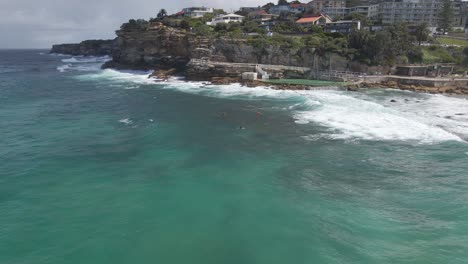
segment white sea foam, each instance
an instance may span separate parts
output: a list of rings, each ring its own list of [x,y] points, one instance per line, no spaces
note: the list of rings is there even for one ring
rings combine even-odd
[[[317,123],[329,128],[331,137],[337,139],[349,139],[358,138],[368,140],[392,140],[415,141],[423,143],[430,143],[453,140],[460,141],[460,137],[456,135],[452,132],[441,128],[438,124],[429,122],[419,119],[412,114],[408,114],[375,102],[353,97],[350,93],[324,92],[315,92],[307,96],[314,101],[313,105],[316,105],[315,101],[318,100],[322,103],[319,107],[312,107],[311,110],[298,112],[295,115],[296,121],[302,124],[309,122]]]
[[[410,107],[414,109],[406,113],[395,107],[388,107],[384,104],[377,101],[368,100],[373,96],[368,96],[364,98],[359,98],[359,93],[352,93],[336,91],[292,91],[276,90],[265,87],[248,88],[239,84],[225,85],[211,85],[199,82],[187,82],[171,80],[166,87],[186,92],[226,98],[240,96],[250,98],[294,99],[290,109],[305,108],[306,110],[293,112],[297,124],[315,123],[328,128],[330,133],[317,136],[322,138],[345,139],[386,140],[412,141],[422,143],[432,143],[444,141],[461,141],[464,134],[468,139],[468,119],[468,114],[455,116],[450,120],[434,120],[436,113],[440,112],[437,107],[429,107],[434,104],[444,109],[448,107],[453,112],[460,112],[464,106],[466,110],[466,100],[440,96],[430,96],[426,103],[428,107],[420,108],[420,112],[416,111],[417,107],[414,102]],[[453,123],[456,118],[459,123],[448,125],[448,123]],[[302,98],[302,102],[297,104],[298,97]],[[403,92],[401,96],[413,96]],[[458,105],[449,106],[456,101]],[[422,119],[418,116],[427,116]]]
[[[63,73],[64,72],[68,71],[71,67],[71,64],[63,64],[65,65],[58,66],[57,69],[58,71]]]
[[[71,58],[63,59],[61,61],[66,63],[70,63],[75,62],[75,63],[79,61],[74,57]]]
[[[445,130],[455,134],[465,139],[468,139],[468,100],[465,98],[458,98],[441,95],[426,95],[424,100],[410,100],[403,98],[407,100],[397,100],[397,103],[391,107],[412,116],[417,120],[424,123],[439,127]]]
[[[132,125],[133,123],[133,121],[132,120],[128,118],[125,118],[118,121],[121,123],[127,125]]]
[[[94,71],[99,71],[103,63],[111,59],[110,58],[109,56],[97,57],[91,57],[77,56],[75,57],[68,58],[60,60],[65,64],[58,67],[57,66],[57,70],[61,72],[70,71],[81,71],[85,72]]]
[[[110,58],[109,56],[93,57],[76,56],[74,57],[69,58],[65,59],[62,59],[62,62],[69,63],[102,63],[107,61],[111,59]]]
[[[408,141],[422,143],[435,143],[445,141],[462,141],[468,139],[468,100],[438,95],[418,95],[406,92],[397,94],[397,103],[390,103],[390,98],[395,96],[392,91],[384,91],[378,95],[337,91],[299,91],[277,90],[266,87],[249,88],[239,84],[223,85],[215,85],[204,82],[187,82],[179,78],[172,78],[166,82],[161,82],[163,89],[172,89],[188,93],[214,97],[259,100],[265,99],[284,100],[292,104],[285,111],[291,111],[298,125],[317,124],[327,128],[330,132],[314,135],[303,135],[310,140],[319,138],[352,140],[359,139],[380,141],[385,140]],[[149,72],[123,72],[112,70],[105,70],[95,74],[83,75],[79,77],[85,79],[105,78],[112,81],[125,84],[122,88],[129,87],[128,83],[139,84],[153,84],[158,82],[149,78]]]
[[[70,57],[70,55],[68,55],[57,53],[50,53],[49,55],[53,56],[62,57]]]
[[[135,71],[118,71],[111,69],[106,69],[96,73],[81,75],[76,78],[83,80],[95,80],[104,79],[112,81],[118,83],[123,84],[127,84],[122,88],[129,89],[134,89],[138,87],[132,86],[126,86],[129,84],[154,84],[155,80],[150,77],[151,72]]]
[[[166,83],[164,88],[178,90],[184,92],[195,94],[201,94],[207,96],[227,98],[240,98],[238,97],[254,99],[270,98],[281,99],[289,99],[300,96],[297,92],[285,90],[277,90],[266,87],[246,87],[238,83],[227,85],[215,85],[205,82],[187,82],[180,79],[173,78]]]

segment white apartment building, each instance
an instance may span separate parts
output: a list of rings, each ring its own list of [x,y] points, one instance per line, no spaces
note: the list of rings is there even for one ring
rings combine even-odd
[[[380,6],[376,4],[376,5],[357,6],[351,7],[335,7],[331,6],[327,7],[327,6],[322,8],[319,12],[323,13],[333,18],[334,19],[340,19],[346,16],[354,14],[360,14],[369,19],[377,19],[379,15],[379,8]]]
[[[391,24],[400,22],[404,22],[417,24],[426,23],[435,28],[439,23],[439,14],[442,8],[443,0],[393,0],[380,3],[380,16],[383,24]],[[453,0],[452,3],[454,15],[453,20],[453,26],[456,27],[464,26],[466,18],[464,17],[467,15],[462,12],[462,1],[458,0]]]

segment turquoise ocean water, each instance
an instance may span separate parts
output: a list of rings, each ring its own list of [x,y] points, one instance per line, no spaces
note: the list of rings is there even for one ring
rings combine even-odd
[[[277,91],[264,88],[246,88],[238,85],[216,86],[173,79],[167,82],[149,80],[146,73],[100,70],[99,66],[108,58],[90,58],[50,55],[45,51],[0,51],[0,264],[51,263],[321,263],[468,263],[468,100],[464,98],[376,89],[355,93],[339,91]]]

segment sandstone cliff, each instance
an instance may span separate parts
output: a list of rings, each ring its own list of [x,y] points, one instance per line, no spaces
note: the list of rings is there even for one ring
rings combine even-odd
[[[321,50],[306,47],[296,48],[274,43],[256,43],[247,39],[229,38],[201,37],[182,29],[170,27],[157,23],[139,22],[141,23],[125,24],[116,32],[117,36],[115,41],[96,43],[86,41],[78,44],[57,45],[53,47],[52,52],[76,55],[102,55],[111,54],[113,59],[105,64],[103,68],[158,70],[175,69],[179,72],[189,73],[192,78],[199,74],[201,78],[239,76],[240,72],[246,70],[245,67],[224,65],[215,63],[237,63],[260,64],[282,65],[313,68],[314,69],[330,69],[344,71],[372,72],[367,66],[351,61],[337,53],[327,52],[325,47]],[[208,65],[201,65],[200,61],[206,61]]]
[[[74,44],[63,44],[53,45],[53,46],[50,52],[51,53],[63,54],[77,56],[81,55],[84,56],[100,56],[111,55],[116,43],[115,40],[88,40],[80,43]]]
[[[320,61],[314,52],[306,49],[296,50],[288,50],[283,47],[272,45],[260,48],[254,46],[245,39],[220,38],[198,37],[191,33],[184,30],[168,27],[158,23],[154,23],[144,29],[136,30],[121,30],[117,31],[117,48],[113,54],[113,61],[108,64],[108,66],[149,68],[160,67],[178,67],[186,65],[192,58],[197,59],[206,59],[212,61],[240,63],[251,63],[285,65],[308,67],[312,66],[314,62],[318,63]],[[322,60],[328,64],[329,60]]]
[[[190,59],[194,44],[191,37],[187,32],[168,27],[158,25],[149,27],[144,30],[120,30],[116,32],[117,36],[116,43],[117,47],[112,54],[113,60],[107,63],[104,67],[117,68],[145,69],[183,67],[187,64]]]

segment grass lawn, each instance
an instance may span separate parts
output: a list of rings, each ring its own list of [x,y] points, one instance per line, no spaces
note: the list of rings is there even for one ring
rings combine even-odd
[[[299,79],[274,79],[270,80],[259,80],[267,83],[280,84],[305,85],[318,87],[329,86],[340,86],[344,84],[343,82],[324,81],[320,80]]]
[[[452,63],[456,62],[455,58],[454,58],[447,52],[446,48],[440,47],[422,47],[423,57],[423,63],[431,64],[436,63]]]
[[[451,45],[464,46],[468,46],[468,40],[455,39],[449,38],[437,38],[437,41],[444,45]]]

